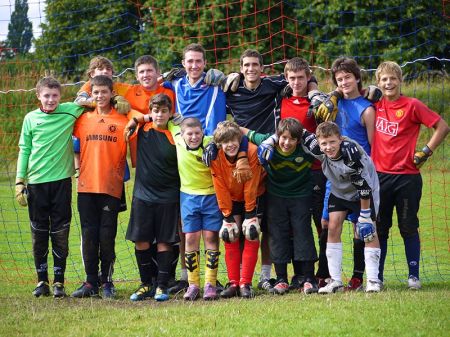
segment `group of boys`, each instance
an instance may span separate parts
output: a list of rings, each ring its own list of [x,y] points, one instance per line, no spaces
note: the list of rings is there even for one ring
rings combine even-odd
[[[395,206],[409,269],[408,288],[421,288],[419,277],[420,246],[418,213],[422,187],[419,169],[450,131],[447,123],[418,100],[401,95],[402,70],[395,62],[383,62],[375,73],[383,97],[370,102],[361,95],[362,83],[360,70],[354,59],[340,58],[333,63],[331,71],[336,90],[327,96],[321,93],[306,61],[299,58],[288,60],[283,76],[263,76],[263,58],[256,50],[246,50],[240,58],[240,72],[225,76],[213,68],[205,74],[206,54],[202,46],[192,43],[184,49],[182,62],[185,72],[170,72],[162,85],[158,80],[160,73],[157,61],[152,56],[142,56],[135,63],[137,85],[113,82],[113,63],[102,57],[94,58],[88,71],[90,79],[80,91],[75,103],[59,103],[61,87],[55,79],[45,78],[39,81],[36,90],[41,107],[25,115],[20,138],[16,180],[16,198],[21,205],[28,206],[38,284],[32,294],[37,297],[50,295],[47,266],[48,242],[51,238],[54,263],[53,295],[65,297],[64,280],[71,215],[72,177],[75,173],[71,135],[79,138],[79,173],[77,183],[82,242],[82,255],[87,280],[71,295],[75,297],[98,296],[100,287],[105,298],[114,298],[115,290],[112,280],[117,220],[123,194],[128,141],[133,165],[136,170],[130,218],[126,239],[135,242],[135,252],[141,284],[129,299],[137,301],[152,297],[158,301],[168,301],[170,292],[185,290],[184,299],[192,301],[200,297],[200,238],[204,242],[205,262],[203,299],[208,300],[238,296],[253,298],[252,281],[260,247],[261,251],[261,272],[258,287],[274,294],[283,294],[292,289],[301,289],[305,293],[332,293],[344,290],[341,274],[342,256],[341,232],[344,220],[348,217],[354,225],[354,273],[347,289],[361,289],[364,268],[367,274],[366,292],[379,292],[382,288],[388,235]],[[219,238],[224,241],[226,266],[229,282],[223,290],[218,288]],[[436,130],[422,151],[414,151],[421,124]],[[319,235],[319,257],[316,251],[311,225],[312,216]],[[181,280],[172,285],[179,254],[181,258]],[[292,262],[294,274],[289,285],[287,265]],[[271,279],[272,262],[275,268],[276,279]],[[314,264],[319,259],[319,270],[314,274]],[[226,121],[227,112],[235,121]]]

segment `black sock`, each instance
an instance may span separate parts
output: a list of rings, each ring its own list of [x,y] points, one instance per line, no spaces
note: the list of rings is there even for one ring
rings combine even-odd
[[[285,263],[274,263],[276,275],[277,275],[277,281],[281,281],[286,282],[288,281],[287,270],[287,264]]]
[[[180,248],[179,249],[179,244],[176,244],[172,246],[172,253],[173,251],[171,267],[170,272],[170,278],[176,279],[176,269],[178,264]]]
[[[137,262],[141,280],[142,283],[145,284],[151,285],[152,281],[152,273],[151,268],[152,260],[151,251],[150,249],[144,250],[139,250],[135,249],[136,262]]]
[[[365,268],[364,253],[365,244],[362,240],[353,238],[353,243],[354,263],[353,276],[351,277],[356,278],[361,279],[362,281]]]
[[[159,288],[166,289],[167,287],[170,273],[171,265],[173,257],[173,252],[171,251],[165,251],[157,253],[158,271],[157,283]]]
[[[314,261],[301,261],[301,267],[303,271],[305,279],[310,281],[314,279]]]
[[[302,265],[301,261],[299,261],[293,260],[292,262],[294,274],[300,277],[304,276],[304,270],[302,269]]]

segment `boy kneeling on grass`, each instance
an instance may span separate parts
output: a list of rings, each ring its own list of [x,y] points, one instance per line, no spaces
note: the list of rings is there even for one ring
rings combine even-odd
[[[382,285],[378,278],[378,272],[380,257],[380,250],[374,222],[379,206],[379,183],[373,162],[360,145],[348,138],[342,137],[338,125],[332,122],[324,122],[317,127],[316,135],[304,130],[303,137],[304,143],[309,152],[322,162],[322,168],[325,175],[331,183],[331,190],[328,203],[329,218],[327,247],[326,251],[330,275],[333,280],[324,287],[319,289],[319,293],[323,294],[343,291],[343,286],[341,275],[342,257],[343,253],[341,237],[343,223],[349,213],[360,214],[356,226],[357,236],[366,243],[364,250],[367,277],[366,292],[380,292]]]

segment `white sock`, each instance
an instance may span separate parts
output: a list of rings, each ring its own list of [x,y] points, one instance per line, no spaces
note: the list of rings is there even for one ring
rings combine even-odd
[[[183,269],[181,269],[180,277],[180,281],[181,280],[187,281],[188,280],[188,276],[187,269],[185,268]]]
[[[379,280],[378,276],[379,270],[379,265],[381,250],[380,248],[375,248],[365,247],[364,250],[365,261],[367,280],[374,281],[378,282]]]
[[[271,264],[269,265],[261,265],[261,268],[260,281],[263,280],[267,280],[271,278],[271,272],[272,266]]]
[[[338,281],[342,282],[341,274],[342,258],[343,252],[343,248],[342,241],[338,243],[327,243],[326,251],[326,255],[328,260],[328,266],[330,275],[332,279]]]

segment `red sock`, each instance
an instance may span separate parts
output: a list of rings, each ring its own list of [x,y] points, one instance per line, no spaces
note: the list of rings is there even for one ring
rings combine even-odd
[[[240,266],[241,258],[240,245],[239,240],[232,243],[228,243],[224,242],[225,250],[225,262],[226,262],[228,278],[230,283],[235,284],[239,284],[240,272]]]
[[[252,282],[254,272],[255,268],[258,258],[259,241],[253,241],[245,240],[244,249],[242,257],[242,263],[241,278],[239,283],[240,285],[247,284],[251,284]]]

